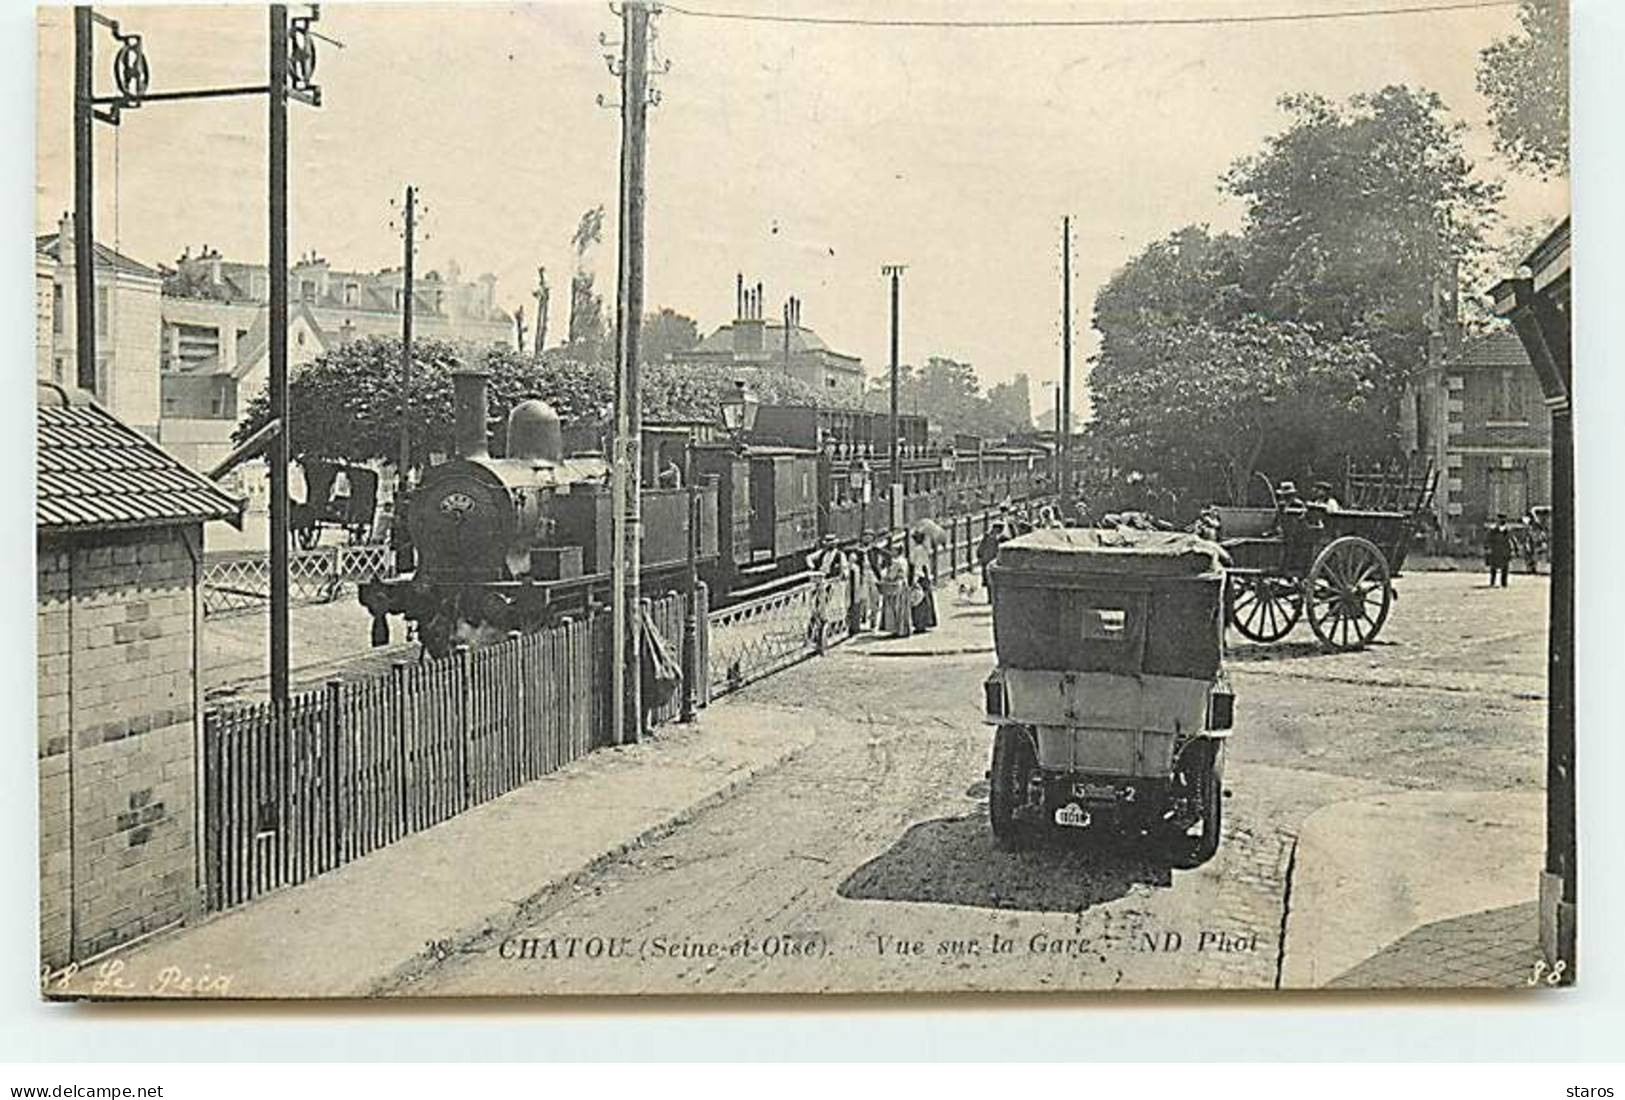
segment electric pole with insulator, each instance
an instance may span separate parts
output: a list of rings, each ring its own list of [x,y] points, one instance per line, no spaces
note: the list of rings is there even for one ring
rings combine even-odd
[[[1062,369],[1060,403],[1057,422],[1059,463],[1057,487],[1059,497],[1058,508],[1061,515],[1071,517],[1073,512],[1072,483],[1071,419],[1072,401],[1072,329],[1070,239],[1070,215],[1063,218],[1062,261]]]
[[[414,299],[414,270],[416,202],[415,188],[409,184],[405,190],[403,214],[403,266],[402,333],[400,367],[400,416],[399,455],[397,477],[397,499],[403,498],[408,486],[408,472],[411,467],[411,399]]]
[[[613,663],[612,694],[619,704],[613,708],[613,742],[619,744],[636,742],[642,735],[640,562],[641,558],[641,405],[639,360],[643,293],[646,127],[649,104],[648,65],[649,3],[645,0],[624,0],[622,7],[621,104],[620,248],[617,305],[618,358],[615,397],[615,421],[612,505],[614,511],[613,550],[616,573],[612,618],[612,646],[621,659]]]

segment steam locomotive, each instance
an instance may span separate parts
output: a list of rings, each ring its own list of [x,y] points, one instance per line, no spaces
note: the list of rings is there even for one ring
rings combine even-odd
[[[925,417],[900,417],[903,498],[897,517],[882,483],[889,478],[890,418],[877,412],[762,405],[750,430],[729,437],[710,424],[652,424],[645,427],[641,494],[641,584],[650,592],[677,587],[688,562],[691,496],[696,523],[698,570],[719,607],[805,569],[808,554],[830,538],[843,545],[927,518],[942,520],[999,503],[1048,496],[1053,490],[1053,456],[1038,444],[988,446],[968,435],[932,444]],[[358,596],[373,618],[372,641],[387,643],[389,615],[405,616],[430,654],[442,654],[458,643],[537,628],[606,598],[610,581],[612,508],[608,464],[600,451],[566,455],[561,420],[546,403],[533,399],[516,404],[508,416],[501,457],[492,456],[488,433],[487,379],[476,371],[454,374],[456,455],[428,469],[405,507],[406,530],[417,565],[412,573],[362,584]],[[690,469],[691,487],[671,485],[661,472]]]

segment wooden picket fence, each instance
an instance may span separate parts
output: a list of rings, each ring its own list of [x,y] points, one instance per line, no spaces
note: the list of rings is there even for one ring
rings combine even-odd
[[[599,614],[478,649],[461,648],[444,660],[396,664],[383,676],[348,682],[335,681],[293,697],[282,717],[267,703],[212,710],[204,718],[205,877],[209,909],[231,909],[266,892],[307,880],[539,778],[609,742],[611,619]],[[645,603],[657,630],[680,654],[684,597],[674,594]],[[656,723],[676,716],[677,699],[653,712]],[[706,619],[702,594],[698,633],[703,663]]]

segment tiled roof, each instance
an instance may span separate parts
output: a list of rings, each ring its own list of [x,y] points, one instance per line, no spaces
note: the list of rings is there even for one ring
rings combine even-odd
[[[205,477],[191,470],[98,405],[71,402],[63,389],[41,386],[37,411],[37,479],[36,526],[39,531],[62,531],[188,523],[217,519],[241,523],[241,506]]]
[[[126,273],[156,279],[161,277],[159,272],[98,242],[94,246],[95,263],[99,267],[110,267]],[[56,233],[36,236],[36,253],[54,260],[60,260],[60,235]]]
[[[1454,366],[1467,369],[1482,368],[1530,368],[1530,360],[1520,338],[1508,327],[1488,333],[1466,343],[1456,356]]]

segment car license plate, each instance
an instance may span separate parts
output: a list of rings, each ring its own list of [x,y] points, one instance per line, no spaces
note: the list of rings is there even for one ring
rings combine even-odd
[[[1091,819],[1089,814],[1074,802],[1061,807],[1055,811],[1054,820],[1057,825],[1072,827],[1088,827]]]
[[[1072,784],[1072,792],[1074,797],[1082,799],[1116,801],[1119,796],[1118,790],[1113,784],[1088,783],[1080,782]]]

